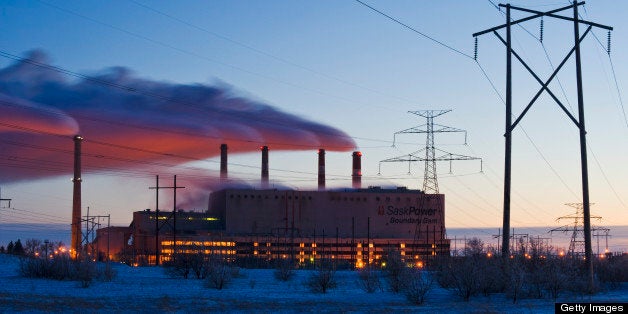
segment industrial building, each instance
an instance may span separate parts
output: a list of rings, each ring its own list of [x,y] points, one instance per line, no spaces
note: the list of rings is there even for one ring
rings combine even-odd
[[[419,263],[428,257],[449,254],[450,241],[446,239],[444,195],[426,193],[401,187],[390,189],[377,187],[361,188],[360,152],[353,152],[353,189],[324,190],[324,150],[319,150],[319,190],[311,191],[266,189],[224,189],[215,191],[210,194],[207,212],[161,211],[157,216],[155,211],[147,210],[134,212],[131,224],[120,251],[108,253],[133,263],[148,265],[171,260],[174,253],[218,255],[234,261],[253,263],[272,261],[278,259],[289,259],[306,265],[322,259],[341,261],[356,267],[382,263],[389,251],[396,251],[408,261]],[[262,147],[262,188],[268,179],[268,147]],[[226,163],[221,163],[222,176],[226,177]],[[226,144],[220,148],[226,161]],[[97,239],[101,244],[105,233],[99,233]]]

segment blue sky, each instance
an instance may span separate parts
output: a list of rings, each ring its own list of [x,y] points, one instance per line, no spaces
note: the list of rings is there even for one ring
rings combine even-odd
[[[394,132],[425,123],[407,110],[453,109],[436,122],[468,131],[468,146],[461,135],[437,136],[436,141],[445,151],[484,158],[484,172],[480,174],[478,162],[454,162],[452,175],[446,163],[438,165],[440,192],[446,194],[447,227],[498,227],[501,223],[503,159],[504,105],[473,60],[437,44],[389,20],[354,1],[62,1],[0,1],[0,50],[17,56],[35,48],[44,50],[58,67],[84,74],[94,74],[113,66],[129,67],[137,77],[174,83],[199,83],[230,87],[234,94],[274,106],[280,110],[338,128],[353,137],[363,154],[363,185],[402,185],[417,189],[422,186],[423,164],[413,164],[409,176],[407,164],[383,164],[378,177],[379,161],[415,151],[424,146],[424,137],[408,135],[398,137],[397,147],[390,147]],[[564,203],[581,202],[580,165],[577,129],[545,93],[513,134],[512,226],[557,226],[556,217],[572,213]],[[628,166],[628,128],[605,50],[590,35],[582,45],[585,108],[589,147],[590,188],[593,214],[604,217],[602,225],[628,225]],[[488,1],[371,1],[365,2],[464,53],[473,55],[473,33],[505,22],[505,17]],[[127,225],[133,211],[154,207],[154,193],[147,188],[154,184],[153,172],[130,177],[118,176],[114,173],[83,178],[83,205],[96,214],[112,214],[113,223]],[[544,47],[525,30],[539,37],[538,19],[513,29],[514,47],[544,80],[553,72],[547,57],[556,66],[573,44],[572,23],[545,19]],[[2,184],[2,196],[13,198],[12,206],[69,220],[72,189],[69,175],[45,180]],[[626,59],[626,2],[588,1],[582,15],[586,19],[613,26],[611,55],[622,98],[628,75]],[[316,188],[316,151],[283,152],[270,150],[271,180],[276,184],[302,189]],[[505,83],[505,49],[493,34],[480,37],[478,61],[503,96]],[[351,152],[328,152],[327,158],[328,186],[350,186]],[[514,112],[520,112],[539,86],[514,60]],[[231,170],[244,179],[255,180],[259,177],[259,154],[251,153],[230,156]],[[572,111],[577,108],[573,57],[558,76]],[[565,1],[521,1],[512,3],[543,11],[569,4]],[[556,81],[550,86],[562,101],[566,98]],[[607,33],[598,29],[594,32],[605,46]],[[217,163],[198,162],[198,166],[217,170]],[[44,216],[31,216],[32,221],[45,222]],[[14,61],[0,58],[1,68]]]

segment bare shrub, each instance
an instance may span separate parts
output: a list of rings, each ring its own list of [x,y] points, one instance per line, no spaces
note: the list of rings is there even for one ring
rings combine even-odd
[[[479,278],[482,274],[480,269],[477,264],[477,260],[469,257],[462,257],[460,258],[451,258],[442,260],[437,272],[437,279],[440,285],[444,288],[451,289],[465,301],[469,301],[470,297],[476,294],[480,291]]]
[[[516,258],[510,260],[507,267],[506,266],[508,282],[506,291],[508,297],[512,298],[514,304],[522,297],[522,296],[526,278],[526,271],[524,266],[520,258]]]
[[[171,260],[163,263],[164,271],[166,274],[173,278],[180,277],[187,279],[192,271],[192,264],[190,260],[189,254],[180,254],[176,253],[178,254],[174,254]]]
[[[92,283],[97,274],[96,263],[87,258],[85,258],[74,262],[74,273],[73,277],[80,282],[81,287],[88,288]]]
[[[233,277],[233,267],[226,262],[221,260],[211,258],[207,266],[207,271],[205,280],[207,287],[219,290],[226,288],[231,281]]]
[[[472,238],[466,242],[462,257],[448,257],[440,258],[435,260],[436,270],[435,276],[437,281],[441,287],[452,290],[466,301],[476,294],[481,293],[487,296],[491,293],[498,293],[504,291],[503,269],[499,259],[492,258],[486,254],[486,247],[483,241],[478,238]]]
[[[105,268],[100,271],[99,272],[99,278],[103,281],[107,282],[111,282],[117,275],[117,271],[111,267],[111,263],[106,263],[104,267]]]
[[[96,267],[96,263],[88,259],[73,260],[67,255],[58,255],[51,258],[22,257],[20,260],[19,272],[21,276],[33,278],[40,278],[60,280],[68,280],[79,281],[81,287],[89,287],[96,278],[109,281],[116,277],[116,272],[108,264],[102,271]]]
[[[503,270],[501,260],[482,256],[478,256],[475,261],[479,267],[478,276],[478,289],[485,297],[492,293],[500,293],[505,290],[505,286],[503,278],[504,271]]]
[[[416,268],[410,268],[405,270],[404,280],[403,291],[409,301],[413,303],[419,305],[424,303],[426,294],[432,289],[433,283],[433,277],[426,272]]]
[[[405,269],[407,268],[399,252],[395,251],[391,251],[387,253],[386,267],[384,269],[384,274],[391,290],[396,293],[400,292],[403,287],[403,277]]]
[[[286,259],[282,259],[277,261],[275,270],[274,275],[277,280],[283,281],[285,282],[290,280],[294,275],[294,264],[290,261]]]
[[[382,290],[381,284],[378,272],[371,267],[368,267],[363,269],[359,270],[358,274],[359,278],[359,284],[362,289],[368,293],[372,293],[378,290]]]
[[[178,253],[173,255],[171,260],[163,263],[165,273],[173,278],[180,277],[186,279],[193,275],[196,279],[204,279],[207,274],[207,270],[209,262],[209,258],[200,250],[196,250],[196,253]]]
[[[622,282],[628,281],[628,258],[622,257],[606,257],[606,258],[599,260],[595,266],[597,278],[598,278],[601,284],[612,290],[616,289],[620,287]]]
[[[544,278],[543,287],[544,289],[552,299],[556,300],[561,292],[565,290],[568,284],[569,279],[568,270],[564,263],[560,260],[556,258],[548,259],[546,263],[542,273]]]
[[[306,283],[312,292],[317,293],[326,293],[330,289],[337,287],[337,283],[335,279],[335,268],[331,262],[322,260],[319,264],[318,269],[312,272]]]
[[[326,293],[330,289],[336,288],[337,284],[334,278],[335,271],[328,269],[320,269],[313,272],[309,279],[308,278],[307,284],[311,291],[317,293]]]

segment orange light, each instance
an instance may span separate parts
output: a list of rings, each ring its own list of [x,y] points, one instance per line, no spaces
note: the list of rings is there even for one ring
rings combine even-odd
[[[422,261],[420,261],[416,263],[416,266],[419,268],[423,268],[424,265]]]

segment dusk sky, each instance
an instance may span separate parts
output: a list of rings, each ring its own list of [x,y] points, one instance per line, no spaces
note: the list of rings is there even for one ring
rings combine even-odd
[[[261,144],[270,146],[270,179],[275,188],[316,189],[317,148],[327,149],[327,185],[331,188],[351,187],[351,150],[363,151],[363,186],[405,186],[415,189],[422,187],[424,163],[401,163],[378,164],[381,160],[414,152],[426,145],[424,135],[398,135],[393,148],[393,133],[426,123],[408,110],[452,109],[434,122],[468,131],[467,146],[463,134],[436,135],[437,148],[453,153],[483,158],[483,173],[479,161],[460,161],[438,164],[440,192],[446,195],[446,227],[499,227],[502,221],[504,129],[505,48],[492,33],[479,37],[477,62],[473,60],[474,48],[472,33],[505,23],[505,16],[494,5],[498,1],[363,1],[435,40],[405,28],[356,1],[84,1],[0,1],[0,167],[1,198],[11,198],[14,209],[1,208],[0,222],[70,223],[72,199],[72,137],[77,131],[85,136],[83,188],[83,214],[89,205],[91,214],[111,216],[113,225],[129,225],[133,211],[155,207],[155,175],[160,175],[160,185],[171,185],[174,174],[182,186],[177,199],[184,209],[206,210],[208,193],[217,186],[219,143],[230,143],[229,176],[239,184],[259,186]],[[628,79],[627,2],[595,0],[580,8],[582,18],[612,27],[610,60],[607,54],[607,31],[595,27],[582,44],[582,60],[592,214],[604,218],[594,225],[628,225],[628,132],[626,83]],[[545,92],[513,133],[512,227],[558,227],[557,217],[573,213],[565,203],[582,203],[578,129]],[[539,19],[513,27],[513,47],[545,81],[573,45],[573,23],[545,18],[543,44],[539,43]],[[540,86],[513,57],[513,111],[518,116]],[[575,63],[572,57],[549,87],[577,118]],[[536,10],[548,10],[570,4],[566,1],[519,1],[511,3]],[[171,190],[161,192],[159,208],[172,210]],[[20,64],[19,58],[28,56],[39,65]],[[512,12],[515,19],[525,16],[520,12]],[[496,86],[495,92],[481,68]]]

